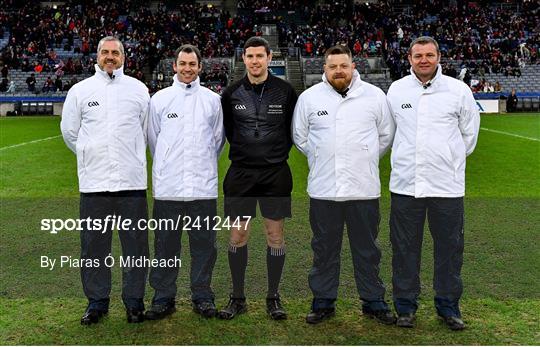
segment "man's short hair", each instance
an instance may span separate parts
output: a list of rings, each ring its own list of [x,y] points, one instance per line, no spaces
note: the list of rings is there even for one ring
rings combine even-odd
[[[433,38],[429,36],[421,36],[412,41],[409,47],[408,54],[410,55],[412,51],[413,46],[417,44],[424,45],[431,43],[436,47],[436,50],[439,55],[440,53],[439,46],[436,40]]]
[[[105,42],[112,41],[114,41],[118,43],[119,47],[119,49],[122,55],[125,55],[124,50],[124,48],[122,42],[117,38],[113,36],[106,36],[100,40],[98,44],[97,50],[98,56],[102,46]]]
[[[246,49],[250,47],[261,47],[261,46],[265,47],[265,50],[268,56],[271,53],[269,44],[267,40],[259,36],[253,36],[246,41],[244,45],[244,54],[246,50]]]
[[[328,58],[328,56],[333,55],[347,54],[352,60],[352,54],[350,50],[347,46],[340,45],[336,45],[327,49],[324,56],[325,62]]]
[[[175,58],[174,63],[175,65],[178,58],[178,57],[181,52],[188,53],[195,53],[199,66],[202,62],[202,56],[199,49],[195,46],[190,44],[185,44],[181,46],[175,51]]]

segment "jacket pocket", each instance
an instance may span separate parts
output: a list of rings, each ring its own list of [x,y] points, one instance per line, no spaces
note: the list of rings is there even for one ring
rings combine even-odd
[[[81,141],[77,141],[76,146],[76,151],[77,165],[79,174],[83,173],[85,170],[85,151],[86,143],[87,142],[83,143]]]
[[[400,155],[399,150],[402,144],[402,143],[401,139],[400,141],[394,144],[391,148],[390,162],[392,170],[396,168],[396,164],[397,160],[401,154]]]
[[[164,168],[167,162],[168,158],[170,154],[171,149],[168,145],[165,149],[165,151],[162,158],[159,161],[159,169],[158,171],[161,176],[163,173]]]
[[[371,166],[371,158],[368,144],[360,143],[356,143],[349,146],[349,158],[351,175],[354,177],[361,176],[373,176],[373,169]]]
[[[452,167],[454,174],[454,181],[460,183],[464,180],[464,169],[465,159],[466,155],[464,146],[458,146],[452,147],[448,144],[448,149],[450,153],[451,157]]]
[[[364,157],[367,162],[367,168],[366,173],[369,172],[369,175],[372,176],[374,175],[374,169],[373,169],[370,155],[369,150],[369,146],[365,144],[364,143],[361,147],[362,153],[362,157]]]
[[[109,174],[109,151],[108,144],[102,141],[89,141],[81,148],[81,159],[82,169],[80,172],[80,182],[82,187],[96,187],[101,185],[103,180],[106,180]]]
[[[316,173],[318,168],[317,168],[319,153],[319,148],[320,147],[316,146],[313,151],[313,154],[309,156],[309,169],[308,180],[311,180]]]

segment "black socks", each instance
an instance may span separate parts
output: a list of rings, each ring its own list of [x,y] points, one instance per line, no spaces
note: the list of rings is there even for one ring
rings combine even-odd
[[[248,249],[247,245],[240,247],[229,245],[228,255],[229,265],[231,273],[233,287],[232,298],[245,298],[244,286],[245,282],[245,275],[248,257]],[[285,245],[279,248],[267,247],[267,267],[268,289],[267,297],[272,298],[278,295],[278,290],[284,266],[285,258]]]
[[[279,248],[274,248],[267,245],[267,266],[268,286],[268,290],[267,297],[270,298],[276,297],[278,294],[278,290],[283,269],[285,260],[285,245],[283,245]]]
[[[228,257],[231,274],[233,285],[233,292],[232,294],[233,298],[244,298],[245,296],[244,292],[245,274],[247,265],[248,253],[248,249],[247,245],[240,247],[229,245]]]

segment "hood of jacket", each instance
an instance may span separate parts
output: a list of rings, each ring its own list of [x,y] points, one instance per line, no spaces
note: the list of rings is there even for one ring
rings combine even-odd
[[[361,79],[360,75],[356,69],[353,71],[353,75],[351,81],[351,82],[348,87],[349,89],[347,92],[347,96],[355,96],[360,94],[363,90],[363,82]],[[333,86],[331,85],[326,76],[326,73],[323,73],[322,78],[323,83],[329,88],[333,90],[337,93],[337,92]]]
[[[112,75],[109,75],[106,71],[102,70],[100,66],[97,64],[95,64],[95,75],[105,79],[108,81],[115,80],[116,78],[120,78],[124,75],[123,66],[123,64],[120,68],[113,70],[113,71]]]
[[[173,86],[174,88],[178,88],[183,92],[187,93],[188,94],[193,94],[197,92],[200,87],[200,78],[199,76],[193,81],[189,83],[180,82],[176,74],[173,77]]]

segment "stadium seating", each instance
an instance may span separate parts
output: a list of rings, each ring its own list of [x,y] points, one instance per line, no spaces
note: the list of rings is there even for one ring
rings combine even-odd
[[[256,34],[271,34],[267,27],[254,21],[262,18],[275,22],[276,34],[267,37],[272,44],[277,57],[286,57],[288,52],[301,52],[301,70],[305,88],[319,81],[323,63],[322,56],[327,47],[337,44],[348,45],[353,52],[356,67],[363,79],[387,90],[392,81],[408,73],[407,49],[412,39],[423,34],[434,36],[439,42],[447,67],[458,73],[463,66],[469,67],[471,80],[485,79],[493,84],[498,81],[505,94],[515,87],[518,92],[540,92],[540,67],[538,57],[540,34],[537,29],[534,2],[508,1],[503,4],[491,3],[479,9],[473,2],[456,8],[454,1],[433,0],[415,1],[380,1],[376,3],[345,1],[336,6],[335,1],[321,0],[314,3],[302,0],[286,1],[265,0],[236,2],[236,9],[231,9],[229,1],[200,2],[188,1],[183,2],[134,0],[123,4],[101,4],[79,1],[72,1],[54,8],[47,2],[10,2],[0,12],[4,20],[0,42],[0,63],[9,64],[9,81],[15,81],[18,95],[28,95],[25,81],[30,73],[22,71],[21,64],[26,58],[30,67],[37,63],[44,64],[44,69],[57,70],[56,65],[69,61],[81,62],[83,69],[75,77],[72,73],[61,77],[64,84],[74,78],[80,80],[92,73],[97,43],[104,33],[115,34],[123,41],[126,49],[125,72],[146,82],[152,93],[168,85],[172,71],[169,59],[177,47],[184,43],[192,43],[200,48],[205,58],[205,68],[200,78],[205,84],[222,90],[229,76],[234,75],[233,67],[240,56],[234,52],[240,49],[247,38]],[[45,78],[55,75],[53,71],[36,74],[36,89],[40,91]],[[522,71],[520,77],[504,74],[505,66]],[[533,101],[523,103],[523,107],[536,108]],[[54,50],[54,59],[49,59],[50,50]],[[254,11],[265,16],[252,16]],[[477,69],[484,61],[486,68]],[[165,77],[158,82],[161,73]]]

